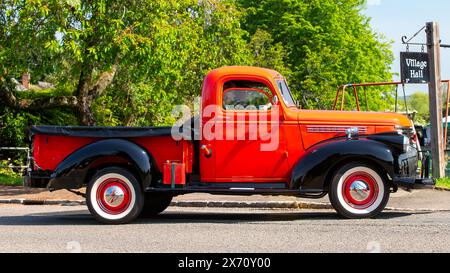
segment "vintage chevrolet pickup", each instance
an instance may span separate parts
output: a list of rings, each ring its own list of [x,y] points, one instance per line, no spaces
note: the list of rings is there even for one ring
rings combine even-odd
[[[31,187],[45,187],[52,191],[63,189],[74,190],[87,187],[85,195],[89,210],[95,218],[104,223],[115,224],[127,223],[142,215],[153,216],[165,210],[174,196],[191,193],[199,193],[242,195],[281,195],[311,198],[321,198],[328,194],[332,204],[340,216],[347,218],[365,218],[377,216],[385,207],[392,192],[396,192],[399,186],[410,187],[420,184],[434,184],[432,179],[417,179],[418,161],[418,143],[412,120],[402,114],[388,113],[302,110],[297,108],[284,77],[275,71],[253,67],[224,67],[211,71],[205,78],[202,94],[200,115],[172,127],[129,128],[125,127],[73,127],[31,126],[32,150],[32,164],[24,183]]]

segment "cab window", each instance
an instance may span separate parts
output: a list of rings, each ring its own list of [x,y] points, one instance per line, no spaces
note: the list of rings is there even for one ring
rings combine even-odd
[[[238,111],[266,111],[271,109],[272,103],[268,93],[264,90],[253,88],[231,88],[224,91],[223,94],[222,105],[225,110],[229,111],[233,110]]]

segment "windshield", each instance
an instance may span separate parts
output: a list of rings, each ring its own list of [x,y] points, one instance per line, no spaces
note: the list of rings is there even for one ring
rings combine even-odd
[[[277,83],[279,89],[282,96],[282,98],[287,107],[296,107],[296,104],[293,98],[289,88],[285,80],[278,80]]]

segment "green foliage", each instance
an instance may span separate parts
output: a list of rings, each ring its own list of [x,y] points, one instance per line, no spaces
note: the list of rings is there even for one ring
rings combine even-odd
[[[276,43],[275,44],[271,34],[268,31],[262,30],[258,28],[254,34],[252,35],[248,44],[249,51],[252,53],[253,64],[254,66],[270,68],[275,70],[279,72],[284,76],[290,78],[292,71],[285,65],[284,60],[287,56],[287,52],[283,46],[281,42]]]
[[[128,1],[98,0],[94,1],[78,0],[1,0],[0,5],[0,85],[10,85],[11,78],[19,79],[24,72],[30,72],[34,84],[42,80],[55,84],[55,89],[14,92],[18,99],[34,100],[40,98],[77,95],[84,78],[92,77],[87,82],[90,88],[102,75],[113,67],[118,67],[113,79],[99,96],[94,98],[92,106],[93,113],[98,125],[116,126],[120,125],[133,126],[168,125],[173,124],[172,107],[177,104],[191,104],[200,93],[204,76],[212,69],[227,65],[253,65],[275,69],[287,76],[292,89],[305,108],[329,109],[338,85],[351,82],[366,82],[390,80],[389,67],[392,61],[389,43],[370,29],[369,19],[359,13],[365,2],[361,0],[338,1],[334,0],[232,0],[210,1],[184,0],[132,0]],[[27,144],[27,126],[34,124],[78,125],[80,120],[72,108],[60,107],[47,110],[17,110],[0,102],[0,145],[23,146]],[[392,109],[392,89],[366,89],[370,111]],[[349,110],[353,98],[347,97]]]
[[[0,146],[6,146],[21,147],[28,146],[29,139],[28,132],[29,125],[44,125],[48,124],[57,125],[75,125],[78,123],[75,117],[71,111],[67,111],[63,109],[50,109],[46,111],[38,112],[40,111],[21,111],[0,105]]]
[[[450,189],[450,178],[446,177],[447,178],[437,179],[436,182],[436,187],[444,188],[446,189]]]
[[[427,125],[429,122],[430,117],[429,106],[429,96],[427,93],[417,92],[409,96],[407,100],[408,108],[409,111],[415,111],[417,112],[416,116],[415,121],[416,124]]]
[[[174,121],[171,116],[172,105],[190,103],[199,94],[204,76],[212,69],[226,65],[252,64],[244,37],[246,33],[240,27],[241,14],[236,8],[233,1],[228,0],[217,2],[186,0],[177,1],[155,0],[128,1],[126,6],[120,2],[109,0],[85,1],[50,1],[5,0],[1,2],[0,17],[0,32],[8,35],[0,35],[0,54],[8,62],[0,62],[0,79],[5,83],[11,78],[20,79],[23,72],[28,71],[32,76],[32,81],[44,80],[55,84],[55,89],[19,92],[15,94],[19,99],[34,99],[48,97],[75,95],[83,69],[94,68],[93,81],[114,64],[119,67],[114,80],[102,95],[94,101],[93,110],[98,125],[153,125],[170,124]],[[36,112],[30,111],[16,111],[3,105],[3,110],[0,114],[3,118],[2,141],[20,145],[24,144],[27,126],[31,124],[78,124],[72,109],[55,109]]]
[[[102,125],[126,125],[130,126],[171,125],[174,121],[171,115],[173,106],[179,104],[189,104],[199,95],[204,77],[210,70],[222,66],[251,64],[250,56],[244,38],[245,32],[241,29],[239,23],[240,13],[234,6],[233,1],[221,1],[216,3],[186,0],[177,2],[157,1],[159,9],[151,12],[156,17],[149,17],[147,24],[153,27],[145,30],[146,36],[152,37],[151,44],[148,49],[152,54],[128,61],[127,66],[121,66],[113,86],[108,89],[106,96],[97,100],[94,106],[94,110],[98,123]]]
[[[1,170],[0,173],[0,185],[13,186],[18,186],[23,185],[23,181],[22,177],[18,177],[6,175],[1,173]]]
[[[28,126],[33,125],[37,119],[36,117],[28,113],[22,113],[6,108],[3,114],[0,116],[0,120],[2,120],[5,126],[1,128],[0,133],[1,144],[5,146],[26,146],[27,140]]]
[[[416,92],[411,95],[407,97],[407,104],[409,112],[417,112],[414,122],[421,125],[427,125],[430,123],[429,94],[422,92]],[[442,101],[442,114],[445,118],[446,110],[447,90],[447,85],[443,83]],[[405,112],[406,108],[404,105],[403,98],[399,102],[399,107],[400,111]]]
[[[117,126],[121,125],[128,126],[149,126],[170,125],[175,123],[170,114],[175,100],[174,93],[167,93],[163,90],[154,91],[154,86],[148,84],[140,83],[141,84],[127,86],[126,93],[119,89],[110,90],[107,95],[102,97],[96,101],[94,107],[98,123],[107,126]]]
[[[256,33],[259,28],[270,33],[276,43],[280,43],[287,52],[285,63],[292,71],[291,88],[305,108],[313,108],[330,109],[338,85],[349,83],[388,81],[392,79],[390,68],[393,58],[390,48],[390,43],[383,41],[382,37],[373,31],[370,27],[368,18],[361,14],[365,1],[361,0],[350,0],[344,1],[326,0],[237,0],[239,4],[247,10],[247,15],[243,25],[250,34]],[[370,110],[384,110],[391,107],[393,101],[392,90],[374,88],[367,91],[368,102]],[[354,109],[350,108],[348,104],[346,109]]]
[[[8,161],[4,160],[0,160],[0,185],[11,185],[9,186],[16,185],[21,185],[22,183],[22,174],[14,171],[10,168],[7,168],[8,164]]]

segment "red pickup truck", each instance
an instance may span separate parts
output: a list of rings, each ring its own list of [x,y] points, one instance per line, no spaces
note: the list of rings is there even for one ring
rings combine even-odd
[[[296,106],[285,79],[276,71],[252,67],[224,67],[210,72],[204,80],[200,115],[185,122],[179,122],[173,127],[130,128],[126,127],[75,127],[31,126],[32,148],[32,165],[25,179],[26,186],[47,188],[51,191],[63,189],[73,190],[88,187],[85,195],[90,212],[101,222],[111,224],[128,223],[140,215],[155,215],[165,210],[174,196],[191,193],[200,193],[242,195],[281,195],[311,198],[321,198],[328,194],[332,204],[340,216],[347,218],[360,218],[375,217],[385,208],[391,192],[395,192],[399,186],[410,187],[419,184],[434,184],[432,179],[417,179],[418,159],[418,144],[412,121],[404,115],[388,113],[301,110]]]

